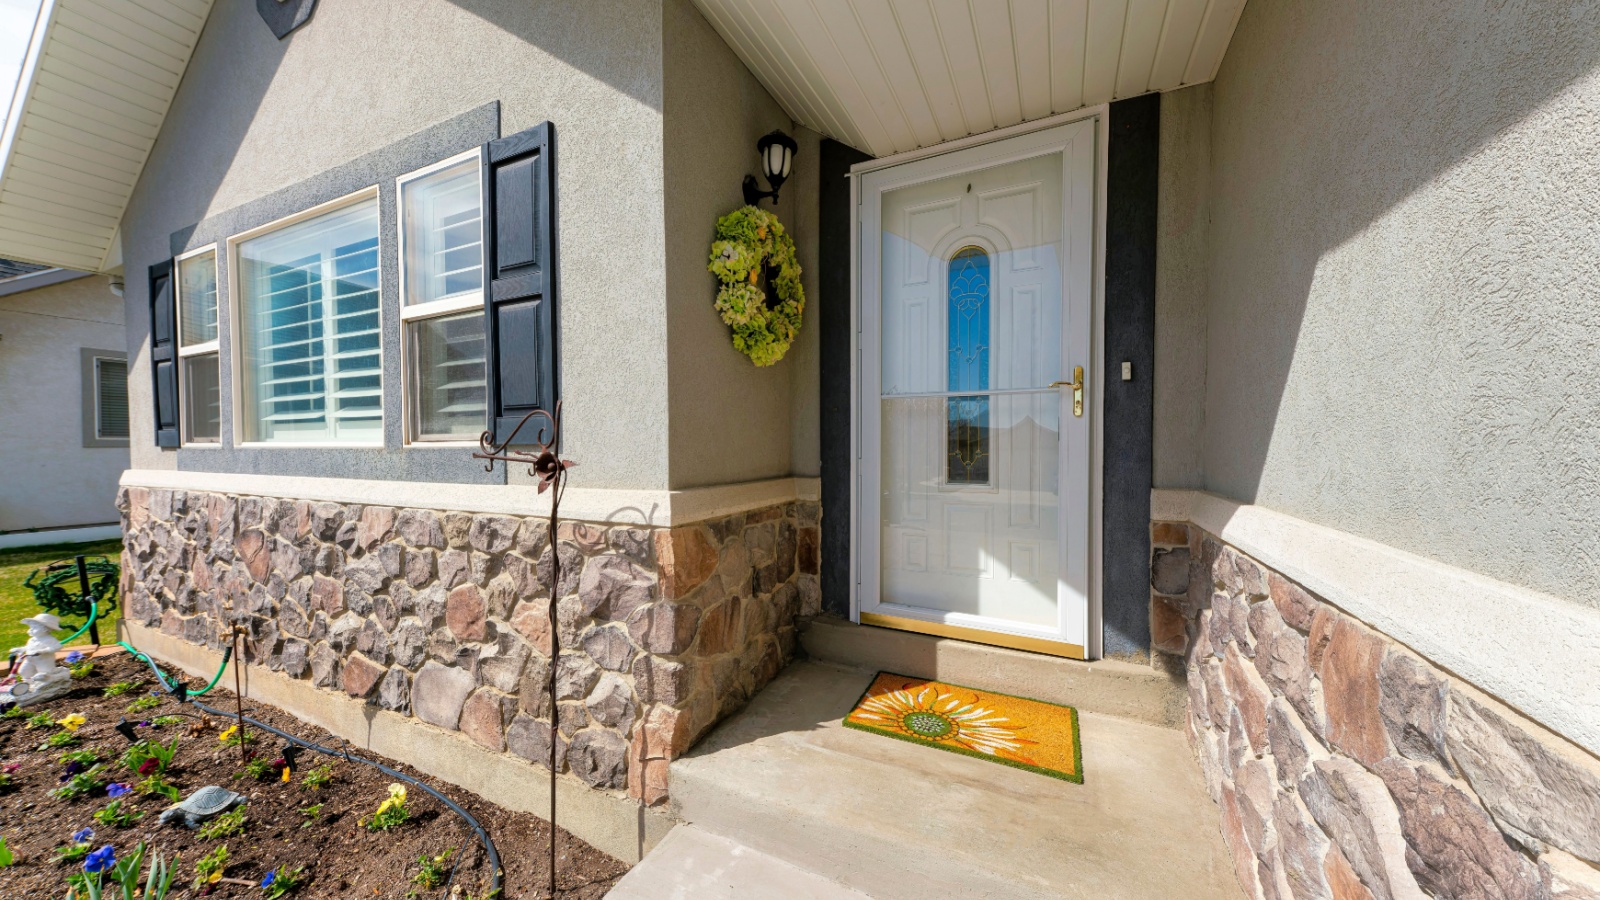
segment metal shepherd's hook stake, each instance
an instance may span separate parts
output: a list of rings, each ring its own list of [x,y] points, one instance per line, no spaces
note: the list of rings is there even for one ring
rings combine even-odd
[[[548,522],[548,536],[552,557],[548,610],[551,650],[548,672],[547,688],[551,718],[550,753],[550,795],[549,890],[552,900],[556,895],[556,870],[557,864],[556,831],[557,750],[559,735],[556,677],[560,646],[557,609],[561,582],[561,561],[559,555],[559,506],[566,484],[566,470],[576,465],[573,461],[561,459],[558,454],[561,404],[558,400],[553,413],[537,408],[524,416],[503,442],[495,444],[493,431],[485,431],[480,438],[480,450],[472,458],[488,460],[485,471],[493,471],[494,461],[529,464],[529,474],[538,477],[538,494],[551,493],[551,504]],[[510,450],[522,429],[535,419],[542,420],[536,426],[532,441],[524,442],[531,450]],[[541,436],[546,438],[541,442],[535,439]]]

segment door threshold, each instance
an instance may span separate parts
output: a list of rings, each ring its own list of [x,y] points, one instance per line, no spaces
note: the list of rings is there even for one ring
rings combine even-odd
[[[1086,660],[1085,648],[1076,644],[1039,638],[1008,634],[909,618],[862,612],[860,616],[860,624],[918,633],[1078,660]]]

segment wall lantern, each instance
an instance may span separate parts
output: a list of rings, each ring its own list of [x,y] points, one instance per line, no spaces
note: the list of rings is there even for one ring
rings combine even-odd
[[[779,190],[790,174],[793,158],[798,148],[797,142],[780,130],[774,130],[758,140],[757,148],[762,160],[763,172],[771,190],[761,191],[755,176],[746,175],[742,185],[745,205],[755,206],[763,198],[770,197],[776,207]]]

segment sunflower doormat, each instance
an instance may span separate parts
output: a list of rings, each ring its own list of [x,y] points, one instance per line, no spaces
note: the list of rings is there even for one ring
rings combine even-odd
[[[928,680],[880,672],[844,721],[844,726],[996,762],[1079,784],[1083,783],[1077,712],[1074,708]]]

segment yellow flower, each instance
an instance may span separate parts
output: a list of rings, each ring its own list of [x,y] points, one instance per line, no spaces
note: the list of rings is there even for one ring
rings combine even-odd
[[[207,878],[208,883],[217,883],[223,877],[221,869],[213,872]]]
[[[237,725],[232,725],[225,730],[218,736],[219,743],[225,743],[234,735],[237,730]]]
[[[81,715],[76,713],[72,713],[60,720],[58,720],[56,724],[74,733],[80,727],[85,724],[87,720]]]
[[[285,766],[282,771],[281,780],[284,784],[290,781],[292,772],[290,766]]]
[[[392,808],[403,808],[407,797],[406,790],[402,784],[394,783],[389,786],[389,796],[381,802],[375,813],[380,815]]]

